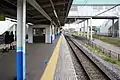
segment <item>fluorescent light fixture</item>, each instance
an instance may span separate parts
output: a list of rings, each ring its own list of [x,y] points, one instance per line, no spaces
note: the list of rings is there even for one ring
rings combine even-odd
[[[54,9],[54,13],[56,17],[57,19],[58,17],[56,11]]]
[[[26,23],[29,25],[35,25],[32,23]]]

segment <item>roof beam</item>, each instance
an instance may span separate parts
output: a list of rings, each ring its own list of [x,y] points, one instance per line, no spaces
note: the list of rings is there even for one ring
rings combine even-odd
[[[17,7],[16,2],[13,2],[15,3],[8,1],[10,0],[5,0],[6,2],[14,6],[15,7]],[[28,12],[27,12],[31,17],[32,15],[32,14]],[[9,10],[11,8],[6,9]],[[13,13],[15,12],[13,11],[12,11]],[[6,6],[5,5],[5,7],[6,7]],[[18,8],[16,8],[16,9],[17,9]]]
[[[51,17],[45,12],[42,8],[36,1],[37,0],[27,0],[28,4],[29,3],[38,11],[46,18],[50,21],[52,21]],[[53,22],[54,24],[56,23],[54,22]]]
[[[52,6],[54,14],[56,17],[58,21],[57,21],[59,25],[60,26],[61,26],[58,16],[57,12],[56,12],[54,4],[52,0],[50,0],[50,2]]]
[[[40,20],[36,20],[36,22],[41,22],[46,21],[46,19],[42,19]]]
[[[69,3],[67,2],[57,2],[53,4],[55,5],[53,6],[59,5],[63,5]],[[44,5],[43,8],[50,7],[51,7],[51,4],[46,4],[48,5]]]
[[[57,2],[53,4],[55,5],[54,6],[67,4],[69,2]],[[52,7],[51,6],[51,4],[45,4],[47,5],[43,5],[42,8]],[[34,10],[34,8],[27,8],[27,10]]]
[[[70,10],[73,0],[69,0],[68,7],[67,6],[67,11],[65,19],[65,23],[66,22],[68,14]]]
[[[60,15],[66,12],[67,11],[59,11],[61,12],[57,11],[57,13],[60,13],[58,14],[59,16],[60,19]],[[29,18],[43,18],[43,17],[39,15],[35,15],[35,16]],[[48,12],[49,16],[52,16],[50,17],[54,16],[53,12],[49,12],[49,14]]]

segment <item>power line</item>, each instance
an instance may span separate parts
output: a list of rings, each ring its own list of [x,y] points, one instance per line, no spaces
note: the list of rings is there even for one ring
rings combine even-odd
[[[120,4],[118,4],[102,12],[97,14],[98,15],[94,15],[96,16],[100,15],[110,10],[116,8],[114,7],[120,6]]]
[[[114,6],[100,13],[99,13],[96,15],[95,16],[101,15],[102,14],[115,8],[120,5],[120,4],[118,4]],[[107,22],[106,23],[105,25],[108,25],[109,21]]]
[[[84,0],[85,4],[83,4],[83,7],[87,4],[88,0]],[[79,11],[77,9],[78,13],[79,14]],[[82,22],[85,21],[84,19]],[[82,21],[78,22],[81,23],[81,22]],[[80,15],[78,15],[78,16],[79,16]]]

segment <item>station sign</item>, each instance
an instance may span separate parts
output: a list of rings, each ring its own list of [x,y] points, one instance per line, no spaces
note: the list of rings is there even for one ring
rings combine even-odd
[[[99,31],[101,29],[99,28],[95,28],[95,30]]]

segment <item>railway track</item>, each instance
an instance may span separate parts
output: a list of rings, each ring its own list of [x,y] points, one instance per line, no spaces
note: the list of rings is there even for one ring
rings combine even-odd
[[[90,58],[89,60],[89,56],[88,58],[84,53],[78,46],[78,44],[77,44],[72,40],[73,39],[68,36],[65,36],[66,39],[71,49],[75,55],[79,62],[79,63],[82,67],[82,68],[86,74],[89,78],[91,80],[110,80],[110,78],[96,65]]]

